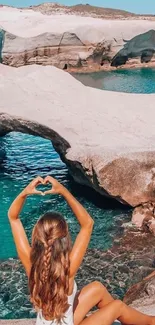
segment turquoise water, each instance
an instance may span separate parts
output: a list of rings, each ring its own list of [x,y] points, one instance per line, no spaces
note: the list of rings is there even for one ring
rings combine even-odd
[[[0,154],[5,158],[0,164],[0,209],[1,213],[0,220],[0,259],[4,259],[17,256],[14,243],[13,241],[7,216],[7,212],[11,203],[20,191],[35,177],[39,175],[43,177],[49,174],[54,176],[68,188],[88,210],[95,220],[95,227],[90,247],[98,247],[102,249],[107,249],[112,243],[113,238],[119,231],[118,220],[122,220],[124,213],[121,205],[115,205],[111,202],[105,202],[104,198],[100,196],[88,189],[77,185],[70,177],[67,169],[60,159],[58,155],[53,148],[51,142],[41,138],[19,133],[11,133],[2,138],[0,143],[1,147]],[[33,196],[28,198],[24,208],[21,214],[21,218],[30,239],[32,229],[39,216],[45,212],[51,210],[57,210],[65,216],[70,226],[71,233],[74,240],[79,227],[70,209],[62,197],[58,196],[48,196],[44,197],[38,196]]]
[[[148,94],[155,93],[155,69],[147,68],[144,68],[140,69],[120,70],[105,72],[107,71],[103,71],[95,73],[87,74],[74,74],[75,77],[83,83],[88,86],[89,86],[101,89],[120,92],[133,93],[146,93]]]

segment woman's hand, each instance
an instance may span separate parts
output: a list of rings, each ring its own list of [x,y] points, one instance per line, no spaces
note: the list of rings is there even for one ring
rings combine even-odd
[[[40,184],[45,184],[45,180],[41,177],[39,176],[37,177],[32,181],[30,183],[22,192],[22,195],[25,196],[35,194],[43,195],[45,194],[41,191],[37,190],[37,186]]]
[[[47,194],[62,194],[64,190],[65,189],[63,185],[58,182],[57,180],[50,176],[47,176],[44,180],[44,184],[50,183],[52,186],[53,187],[49,190],[44,192],[45,196]]]

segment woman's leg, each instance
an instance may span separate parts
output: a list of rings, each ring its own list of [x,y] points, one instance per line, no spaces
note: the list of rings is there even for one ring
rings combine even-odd
[[[141,313],[129,307],[119,300],[115,300],[88,317],[78,324],[76,325],[96,325],[94,324],[101,325],[111,325],[117,319],[118,319],[123,323],[131,325],[133,324],[136,325],[155,325],[155,317],[148,316]]]
[[[89,284],[83,288],[77,296],[75,300],[74,311],[74,321],[75,325],[79,324],[85,317],[90,310],[95,306],[98,306],[98,308],[101,308],[105,306],[114,300],[105,287],[99,282],[96,281]]]
[[[96,281],[84,287],[80,292],[75,300],[74,311],[74,324],[77,325],[91,325],[97,324],[97,325],[107,325],[113,323],[114,320],[119,318],[120,321],[125,324],[146,325],[152,324],[155,325],[155,319],[148,316],[142,314],[131,308],[127,306],[121,301],[115,301],[104,286]],[[88,313],[94,306],[98,306],[100,310],[95,313],[84,320],[85,317]],[[109,317],[104,314],[107,307],[108,309]],[[107,323],[105,324],[105,316],[107,317]],[[121,312],[123,311],[123,315],[119,313]],[[89,323],[85,323],[88,319]],[[125,317],[123,316],[125,312]],[[108,317],[110,318],[108,321]],[[110,311],[109,309],[110,306]],[[100,321],[101,318],[101,323]]]

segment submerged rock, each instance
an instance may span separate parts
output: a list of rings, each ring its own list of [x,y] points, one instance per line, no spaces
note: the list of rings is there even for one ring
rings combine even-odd
[[[112,248],[105,252],[100,250],[96,249],[89,250],[84,260],[83,265],[80,269],[78,274],[78,278],[79,286],[82,287],[84,282],[88,283],[95,280],[101,281],[108,289],[114,297],[118,299],[123,298],[128,288],[132,285],[143,280],[147,276],[154,271],[154,255],[155,257],[154,237],[149,234],[142,233],[134,229],[126,229],[123,237],[115,239]]]

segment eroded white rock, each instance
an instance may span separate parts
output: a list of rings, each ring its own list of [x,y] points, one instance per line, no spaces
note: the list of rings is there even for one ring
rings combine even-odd
[[[30,66],[22,67],[18,69],[1,65],[0,84],[0,110],[1,114],[0,119],[0,130],[1,134],[11,131],[19,131],[36,134],[51,139],[56,149],[67,164],[72,175],[77,182],[91,186],[97,191],[104,195],[112,197],[124,203],[136,206],[143,202],[154,201],[154,175],[152,171],[155,166],[155,143],[154,120],[154,107],[155,95],[128,94],[99,90],[84,86],[70,75],[54,67]]]

